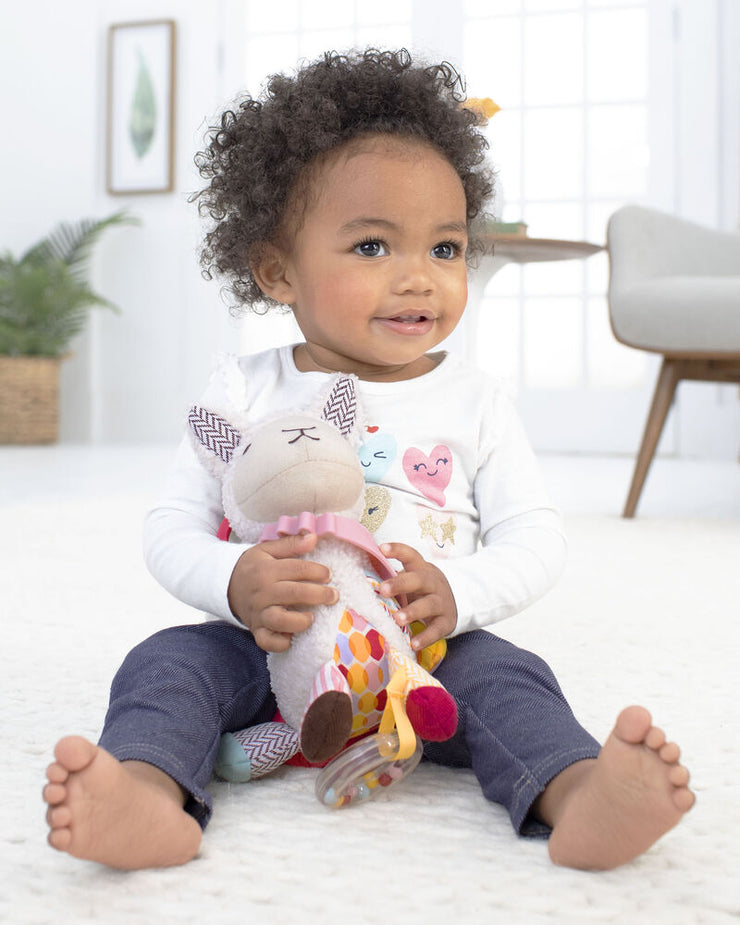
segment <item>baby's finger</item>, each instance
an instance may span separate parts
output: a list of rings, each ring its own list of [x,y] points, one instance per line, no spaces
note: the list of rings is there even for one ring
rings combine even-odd
[[[288,650],[291,643],[292,635],[288,634],[275,633],[265,627],[260,627],[255,631],[254,636],[255,641],[262,650],[268,652],[283,652]]]
[[[298,609],[323,605],[332,605],[338,601],[338,591],[331,586],[303,581],[278,581],[263,592],[255,595],[254,606],[255,610],[260,610],[271,605],[277,605],[284,608]]]
[[[402,625],[407,625],[417,621],[428,623],[442,614],[442,603],[439,597],[433,594],[429,594],[416,598],[413,602],[402,608],[397,615]]]
[[[314,620],[314,615],[311,611],[297,610],[291,610],[277,606],[273,606],[266,609],[262,615],[261,624],[263,628],[274,634],[291,636],[296,633],[304,632],[311,626]]]
[[[267,540],[259,544],[260,548],[276,559],[286,559],[295,558],[310,552],[315,548],[318,538],[316,534],[307,533],[285,536],[275,540]]]
[[[441,621],[437,619],[432,619],[422,631],[412,637],[410,643],[413,650],[418,651],[436,642],[445,635],[444,630],[439,625]]]
[[[423,589],[423,585],[421,573],[404,571],[394,577],[383,582],[380,589],[381,594],[386,597],[399,597],[400,595],[419,594]]]
[[[325,584],[331,580],[331,572],[327,566],[305,559],[295,559],[288,558],[272,560],[262,573],[269,576],[271,582],[299,582]]]
[[[412,569],[419,566],[425,561],[417,550],[410,546],[400,543],[386,543],[381,546],[381,551],[386,558],[394,559],[400,562],[404,569]]]

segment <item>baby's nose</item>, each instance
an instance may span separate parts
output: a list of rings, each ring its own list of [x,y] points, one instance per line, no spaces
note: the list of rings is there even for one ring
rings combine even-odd
[[[423,293],[430,291],[432,287],[431,277],[427,260],[420,256],[410,256],[400,260],[396,277],[396,290],[400,292]]]

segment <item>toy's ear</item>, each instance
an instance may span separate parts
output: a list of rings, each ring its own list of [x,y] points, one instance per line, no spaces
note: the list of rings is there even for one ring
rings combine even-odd
[[[336,427],[343,436],[350,437],[354,435],[357,429],[358,410],[355,383],[354,378],[347,376],[341,376],[334,381],[321,413],[321,418]]]
[[[239,430],[232,426],[227,420],[216,413],[195,404],[190,410],[188,416],[188,423],[196,450],[206,464],[216,472],[222,471],[231,461],[235,451],[242,441],[242,436]]]

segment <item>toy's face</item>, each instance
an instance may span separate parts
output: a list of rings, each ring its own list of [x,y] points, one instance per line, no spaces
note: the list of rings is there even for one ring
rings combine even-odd
[[[232,463],[230,493],[235,504],[245,517],[261,523],[273,522],[283,515],[291,516],[306,511],[317,514],[349,510],[363,494],[364,480],[357,456],[348,442],[334,426],[316,418],[300,415],[292,415],[265,425],[254,434],[250,443]]]

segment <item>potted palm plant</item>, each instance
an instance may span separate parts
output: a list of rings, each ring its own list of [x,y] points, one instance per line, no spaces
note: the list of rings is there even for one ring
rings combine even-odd
[[[106,229],[114,225],[137,224],[136,220],[122,211],[100,220],[83,219],[75,223],[62,223],[18,258],[7,252],[0,255],[0,443],[30,444],[55,442],[58,431],[59,367],[72,339],[83,330],[91,307],[100,306],[117,311],[115,306],[92,289],[88,280],[90,260],[94,246]]]

